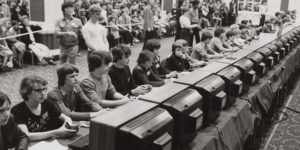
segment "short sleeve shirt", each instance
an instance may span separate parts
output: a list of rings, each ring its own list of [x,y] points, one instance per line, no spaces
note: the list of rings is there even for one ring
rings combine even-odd
[[[64,32],[68,32],[72,31],[73,32],[78,36],[79,29],[80,31],[82,27],[82,25],[81,20],[77,18],[72,17],[71,21],[64,18],[56,21],[55,27],[56,31]],[[60,39],[60,45],[64,47],[73,46],[78,44],[78,37],[69,35],[63,35],[59,37]]]
[[[54,124],[59,122],[61,121],[57,118],[61,115],[61,112],[55,106],[53,102],[47,100],[42,103],[41,104],[41,113],[40,115],[36,115],[31,112],[24,101],[18,104],[14,107],[12,109],[12,113],[14,114],[16,123],[19,124],[25,124],[27,127],[29,132],[42,132],[51,130],[55,129]]]

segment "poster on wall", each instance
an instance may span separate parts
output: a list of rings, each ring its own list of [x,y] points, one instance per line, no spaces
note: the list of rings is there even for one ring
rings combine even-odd
[[[255,12],[260,12],[261,6],[264,3],[266,6],[267,0],[239,0],[238,3],[238,10],[240,11]]]

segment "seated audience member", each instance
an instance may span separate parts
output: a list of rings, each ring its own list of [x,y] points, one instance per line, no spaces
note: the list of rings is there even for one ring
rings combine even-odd
[[[109,44],[110,48],[112,48],[116,46],[118,44],[120,36],[119,31],[119,27],[117,25],[116,21],[116,17],[112,15],[113,16],[109,16],[108,19],[108,25],[110,26],[109,28],[109,32],[112,36],[112,37],[109,41],[110,43]]]
[[[128,65],[129,61],[129,58],[131,54],[131,51],[129,47],[125,45],[119,45],[111,49],[111,51],[113,56],[113,64],[110,68],[108,73],[115,88],[118,92],[124,95],[128,95],[127,94],[136,96],[145,94],[151,90],[151,85],[143,85],[137,86],[134,81],[130,71],[130,69]]]
[[[58,81],[58,86],[48,93],[47,100],[50,100],[56,103],[56,104],[62,113],[68,116],[73,120],[77,120],[81,121],[82,120],[89,121],[89,120],[98,116],[104,112],[106,112],[104,108],[103,110],[98,104],[93,102],[89,100],[83,92],[78,83],[77,79],[79,71],[77,67],[71,64],[66,63],[59,67],[56,71],[57,71]]]
[[[1,56],[3,60],[2,61],[2,65],[0,69],[4,71],[6,71],[11,70],[11,69],[13,66],[13,54],[12,50],[8,47],[6,40],[0,40],[0,58]],[[7,36],[7,32],[10,25],[10,20],[8,18],[4,18],[2,24],[0,24],[0,37],[4,37]]]
[[[168,78],[175,78],[177,76],[177,72],[175,71],[171,71],[166,68],[166,67],[161,64],[159,53],[159,48],[160,50],[161,45],[159,41],[155,39],[151,39],[147,41],[145,46],[144,49],[144,50],[148,50],[153,53],[154,57],[152,66],[151,67],[151,76],[153,76],[155,78],[162,78],[159,80],[162,80]]]
[[[150,78],[151,74],[151,65],[152,67],[154,57],[155,57],[153,53],[147,50],[145,51],[140,52],[139,56],[137,60],[137,64],[134,68],[132,74],[134,80],[137,85],[141,85],[148,84],[154,87],[158,87],[164,85],[164,80],[161,80],[161,78],[158,79]]]
[[[57,50],[51,50],[51,52],[47,46],[40,43],[37,43],[36,40],[35,34],[32,32],[39,30],[41,30],[41,27],[32,25],[29,24],[29,21],[28,16],[23,16],[21,17],[22,27],[20,31],[21,34],[28,33],[30,33],[20,37],[20,40],[24,43],[25,43],[27,49],[29,48],[36,56],[38,58],[39,62],[42,62],[44,60],[48,62],[48,64],[52,65],[56,65],[55,64],[53,61],[53,57],[52,53],[55,52],[59,51]]]
[[[214,33],[214,39],[213,37],[210,43],[210,48],[216,52],[220,54],[220,53],[236,51],[237,50],[234,50],[229,46],[224,42],[226,41],[224,41],[226,37],[225,36],[225,30],[222,28],[217,28]]]
[[[203,66],[207,65],[206,62],[202,61],[203,60],[199,60],[192,58],[188,53],[188,49],[191,47],[189,47],[187,42],[184,40],[180,39],[175,42],[177,42],[182,44],[183,46],[183,50],[182,48],[183,54],[184,54],[186,58],[189,62],[191,66],[191,68],[203,67]]]
[[[13,116],[10,111],[12,106],[11,107],[11,102],[9,98],[6,94],[1,91],[0,92],[0,149],[3,150],[13,149],[18,150],[24,150],[28,148],[29,140],[27,136],[20,130],[15,121]]]
[[[190,64],[186,57],[183,53],[183,47],[182,43],[178,42],[174,42],[172,46],[172,53],[170,57],[168,59],[167,57],[166,64],[167,68],[172,71],[179,71],[177,72],[187,71],[191,68]]]
[[[60,112],[52,101],[45,100],[47,88],[47,81],[40,77],[36,76],[27,76],[22,80],[20,88],[20,93],[24,101],[18,104],[12,108],[12,112],[19,127],[25,134],[29,137],[30,141],[45,140],[43,139],[53,138],[60,137],[58,138],[69,137],[75,135],[77,131],[72,129],[67,129],[66,124],[72,125],[72,120],[68,117]]]
[[[111,81],[111,79],[108,74],[109,67],[112,60],[111,54],[108,52],[100,51],[96,51],[91,53],[88,56],[88,62],[89,74],[81,81],[80,85],[87,97],[92,101],[97,103],[102,107],[117,107],[126,103],[129,102],[129,98],[125,96],[116,91],[116,90]]]
[[[201,38],[201,42],[196,45],[193,49],[191,56],[193,58],[199,60],[203,60],[217,58],[221,58],[225,56],[223,54],[219,54],[214,51],[211,49],[210,49],[209,45],[213,37],[211,33],[209,32],[203,32]]]
[[[10,38],[6,40],[9,47],[11,47],[12,52],[13,51],[15,59],[16,59],[16,63],[17,67],[22,68],[23,64],[23,57],[24,53],[26,50],[25,44],[17,39],[18,38]],[[12,20],[12,27],[8,30],[7,35],[8,36],[14,36],[19,34],[19,25],[17,21],[16,20]]]

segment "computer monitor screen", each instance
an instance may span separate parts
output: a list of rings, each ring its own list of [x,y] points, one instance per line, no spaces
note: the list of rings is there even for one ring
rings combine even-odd
[[[192,87],[195,88],[203,97],[203,114],[204,112],[203,123],[204,127],[215,121],[219,115],[221,110],[225,107],[226,101],[226,93],[224,92],[225,88],[225,81],[220,77],[216,75],[212,75],[204,79]]]
[[[173,133],[173,119],[171,115],[165,109],[157,108],[157,104],[143,101],[136,100],[116,108],[98,117],[91,120],[89,143],[90,143],[89,150],[122,150],[126,149],[135,150],[149,150],[158,149],[165,150],[171,150]]]
[[[202,125],[203,116],[202,107],[202,97],[197,90],[192,89],[187,85],[180,84],[174,83],[170,83],[155,90],[139,97],[139,99],[144,101],[151,102],[159,104],[159,107],[166,109],[172,116],[174,120],[174,127],[173,146],[172,150],[180,149],[190,142],[197,135],[197,131]]]
[[[256,73],[253,69],[254,65],[254,63],[248,59],[244,58],[240,60],[234,64],[233,65],[237,67],[241,72],[242,73],[241,75],[241,79],[245,85],[253,85],[255,83],[256,79]]]

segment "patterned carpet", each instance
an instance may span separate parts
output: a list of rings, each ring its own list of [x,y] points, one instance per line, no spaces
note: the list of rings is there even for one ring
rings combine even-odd
[[[293,111],[286,109],[286,114],[287,112],[288,117],[287,119],[279,123],[277,128],[272,137],[269,144],[266,148],[266,150],[299,150],[300,148],[300,114],[297,113]],[[294,90],[292,99],[291,100],[287,106],[288,107],[298,111],[299,113],[300,107],[300,83],[298,80],[298,85],[296,89]]]

